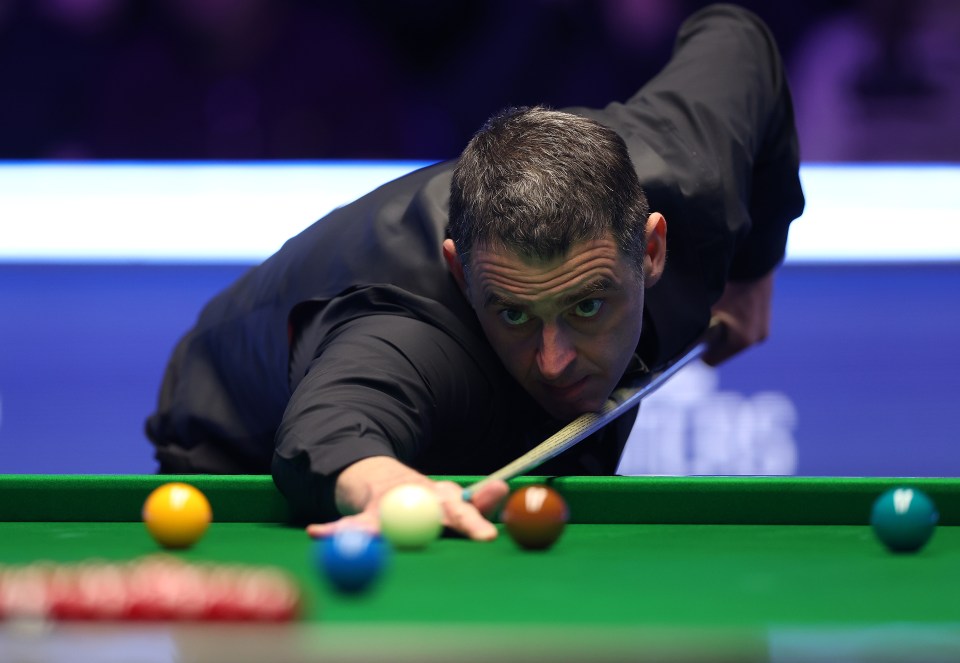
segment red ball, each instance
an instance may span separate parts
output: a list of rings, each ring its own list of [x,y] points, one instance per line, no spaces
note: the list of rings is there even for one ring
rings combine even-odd
[[[534,550],[546,549],[553,545],[562,533],[569,516],[567,504],[558,492],[546,486],[536,485],[522,488],[513,493],[508,500],[501,516],[508,532],[514,541],[523,548]]]

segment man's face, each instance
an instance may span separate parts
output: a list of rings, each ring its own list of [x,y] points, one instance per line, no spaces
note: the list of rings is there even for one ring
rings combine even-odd
[[[544,409],[558,419],[567,420],[583,413],[599,410],[623,374],[636,348],[641,331],[644,291],[635,268],[620,252],[612,237],[576,243],[566,256],[546,261],[523,258],[507,250],[477,249],[472,252],[468,279],[463,289],[476,312],[487,337],[509,372]]]

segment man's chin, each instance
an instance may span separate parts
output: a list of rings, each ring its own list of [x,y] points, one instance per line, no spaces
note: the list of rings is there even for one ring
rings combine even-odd
[[[596,412],[602,409],[605,400],[582,400],[574,403],[559,403],[555,402],[547,403],[541,401],[541,406],[555,419],[565,422],[571,421],[581,415]]]

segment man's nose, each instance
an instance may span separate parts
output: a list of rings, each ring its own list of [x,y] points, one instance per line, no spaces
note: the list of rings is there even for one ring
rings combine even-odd
[[[544,324],[541,335],[541,342],[537,358],[539,371],[545,380],[558,380],[576,358],[576,350],[570,338],[569,331],[565,330],[558,324]]]

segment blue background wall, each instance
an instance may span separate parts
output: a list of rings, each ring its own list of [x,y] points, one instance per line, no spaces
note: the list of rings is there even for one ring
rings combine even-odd
[[[683,463],[650,462],[649,449],[665,441],[664,426],[696,428],[698,405],[694,402],[680,419],[659,416],[656,402],[644,406],[643,420],[657,423],[628,449],[622,470],[640,473],[694,473],[706,466],[714,473],[753,473],[759,470],[808,475],[960,475],[960,453],[958,449],[960,377],[960,265],[786,265],[776,287],[773,331],[769,341],[714,372],[699,367],[698,384],[711,383],[710,404],[728,419],[679,433]],[[0,473],[129,473],[154,471],[151,449],[142,432],[143,420],[151,411],[167,356],[181,333],[189,327],[205,300],[247,270],[248,265],[0,264]],[[783,436],[795,460],[743,465],[744,444],[762,445]],[[765,429],[761,420],[772,395],[780,408],[793,406],[795,417]],[[655,396],[676,404],[666,389]],[[713,462],[697,461],[698,455],[712,454]]]

